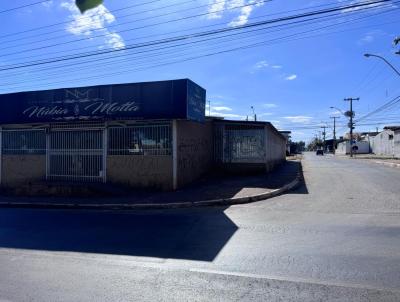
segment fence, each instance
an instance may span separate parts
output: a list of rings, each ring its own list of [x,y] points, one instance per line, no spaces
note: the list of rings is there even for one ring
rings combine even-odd
[[[36,154],[46,154],[46,135],[44,129],[8,129],[6,130],[2,130],[2,134],[1,136],[2,140],[1,145],[2,150],[2,154],[9,155]]]
[[[222,123],[215,126],[214,133],[214,158],[217,163],[264,163],[266,155],[265,152],[265,130],[264,126],[252,125],[228,124]]]
[[[156,125],[136,125],[125,127],[110,127],[108,131],[108,155],[172,155],[172,143],[171,124],[158,124]]]
[[[172,132],[170,123],[146,124],[141,124],[125,126],[112,126],[107,129],[103,123],[72,123],[67,125],[61,124],[53,124],[50,128],[34,129],[2,129],[1,134],[1,149],[2,155],[46,155],[46,179],[53,180],[85,181],[92,182],[106,181],[107,155],[142,156],[170,156],[172,152]]]
[[[96,182],[105,180],[105,167],[103,151],[103,129],[89,129],[85,130],[79,129],[70,129],[66,130],[60,129],[49,131],[48,140],[48,146],[46,164],[46,178],[53,180],[61,180],[84,181]]]

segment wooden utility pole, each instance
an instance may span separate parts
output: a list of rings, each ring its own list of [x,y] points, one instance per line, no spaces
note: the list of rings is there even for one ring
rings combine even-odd
[[[361,98],[357,97],[359,98],[345,98],[344,101],[349,101],[350,103],[350,111],[346,112],[346,114],[350,119],[349,125],[350,131],[350,157],[353,157],[353,151],[352,147],[353,141],[353,132],[354,126],[353,119],[355,115],[353,111],[353,101],[357,100],[357,101]]]
[[[321,128],[323,129],[322,136],[323,134],[323,149],[325,153],[326,149],[326,126],[322,126]]]
[[[335,117],[336,116],[332,117],[329,118],[332,118],[334,122],[333,123],[333,154],[335,154],[336,137],[336,119],[340,118],[339,117]]]

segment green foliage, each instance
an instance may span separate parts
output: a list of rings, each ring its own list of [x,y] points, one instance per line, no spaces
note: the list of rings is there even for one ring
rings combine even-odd
[[[323,141],[317,138],[315,138],[308,144],[307,149],[309,151],[314,151],[318,149],[318,148],[322,148],[323,146]]]
[[[86,11],[96,7],[102,4],[103,2],[103,0],[75,0],[75,2],[77,6],[82,14]]]

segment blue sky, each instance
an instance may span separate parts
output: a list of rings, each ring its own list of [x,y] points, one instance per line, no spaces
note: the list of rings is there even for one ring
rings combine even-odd
[[[114,83],[189,78],[207,89],[207,97],[211,104],[211,114],[234,119],[244,119],[252,114],[251,105],[255,108],[259,120],[271,121],[278,129],[293,130],[293,140],[309,140],[321,130],[322,125],[332,126],[331,115],[342,115],[328,107],[333,106],[346,111],[348,104],[342,100],[346,97],[361,97],[360,101],[353,104],[358,118],[400,94],[400,78],[382,62],[373,58],[366,59],[363,54],[367,52],[383,55],[396,66],[400,68],[400,56],[393,53],[397,50],[392,44],[394,38],[400,34],[397,2],[393,2],[365,10],[343,11],[326,19],[319,19],[306,24],[299,23],[171,48],[155,47],[150,51],[133,53],[126,50],[104,56],[105,60],[89,62],[87,58],[0,72],[0,93],[19,91]],[[141,0],[137,1],[105,0],[104,5],[81,15],[71,0],[55,0],[36,5],[1,13],[6,10],[35,2],[31,0],[11,1],[0,2],[0,16],[2,23],[0,31],[0,67],[97,50],[118,49],[134,44],[175,36],[220,28],[230,28],[259,21],[311,11],[366,1],[362,0],[291,1],[277,0],[268,1],[256,0],[185,0],[161,1]],[[400,104],[390,110],[371,117],[358,124],[357,131],[365,131],[381,128],[386,124],[400,124]],[[346,122],[343,116],[339,120],[338,135],[344,135]],[[262,43],[258,46],[214,55],[214,53],[251,45]],[[328,127],[327,136],[331,136],[332,130]]]

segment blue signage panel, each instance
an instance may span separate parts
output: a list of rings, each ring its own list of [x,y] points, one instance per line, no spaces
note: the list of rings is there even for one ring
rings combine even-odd
[[[201,87],[188,79],[187,84],[187,118],[193,120],[203,122],[205,118],[205,112],[206,90]]]
[[[30,123],[41,122],[60,122],[94,120],[143,119],[190,119],[203,122],[204,116],[205,98],[205,90],[189,80],[179,80],[141,83],[124,84],[62,89],[6,94],[0,95],[0,124]]]

